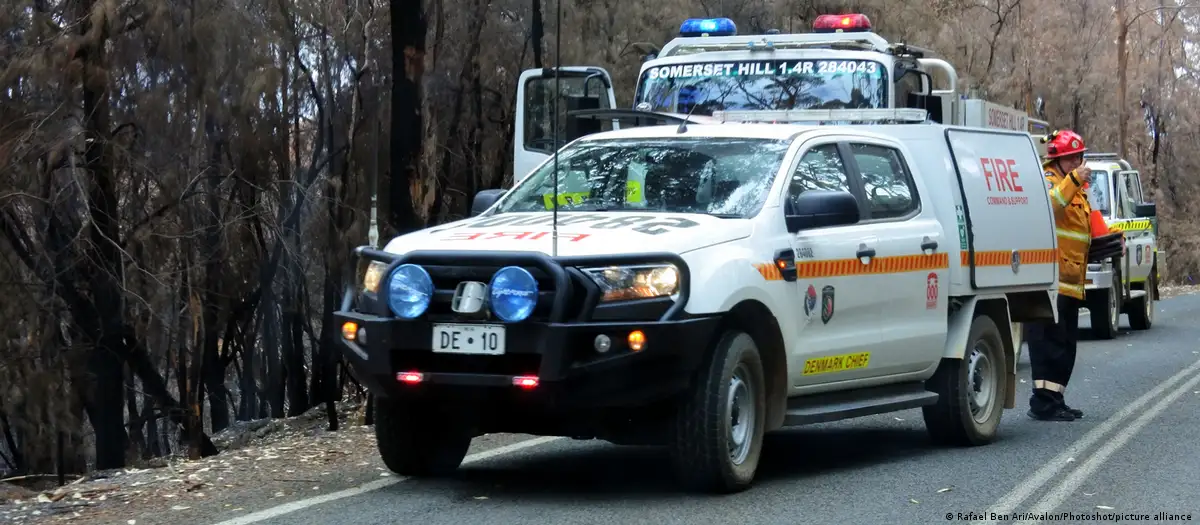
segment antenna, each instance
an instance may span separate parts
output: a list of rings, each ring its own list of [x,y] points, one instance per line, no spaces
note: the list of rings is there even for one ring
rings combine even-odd
[[[561,94],[560,88],[561,68],[561,50],[562,16],[561,6],[562,0],[556,0],[556,25],[555,34],[556,42],[555,46],[554,89],[552,130],[554,146],[553,159],[553,197],[552,220],[552,257],[557,257],[558,238],[557,221],[557,215],[559,204],[559,165],[558,161],[559,139],[559,101]]]
[[[692,107],[686,115],[680,125],[677,129],[677,134],[682,134],[687,132],[687,125],[689,121],[690,117],[694,112],[700,105],[700,103],[694,103]]]

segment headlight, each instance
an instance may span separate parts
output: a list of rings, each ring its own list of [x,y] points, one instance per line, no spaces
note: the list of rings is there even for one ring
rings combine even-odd
[[[651,265],[584,269],[585,273],[595,281],[603,293],[602,301],[614,301],[672,296],[678,292],[680,277],[678,268],[673,265]]]
[[[363,281],[363,290],[373,294],[378,292],[378,288],[388,264],[377,261],[373,261],[368,266]]]
[[[501,269],[495,273],[489,285],[489,296],[492,312],[504,322],[518,322],[530,317],[537,303],[538,297],[538,288],[536,280],[526,269],[516,266],[509,266]]]
[[[412,264],[403,264],[391,272],[388,281],[388,304],[393,313],[399,317],[407,319],[413,319],[424,313],[429,305],[433,290],[433,284],[430,276],[422,267]]]

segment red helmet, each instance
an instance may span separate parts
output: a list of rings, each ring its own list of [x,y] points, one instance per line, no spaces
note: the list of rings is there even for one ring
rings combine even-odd
[[[1055,130],[1041,140],[1043,143],[1047,143],[1047,153],[1046,158],[1051,159],[1069,156],[1077,154],[1081,154],[1087,151],[1085,144],[1081,136],[1070,130]]]

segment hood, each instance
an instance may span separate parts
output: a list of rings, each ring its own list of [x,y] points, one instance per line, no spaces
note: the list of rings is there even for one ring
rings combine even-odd
[[[746,237],[753,231],[749,219],[728,219],[699,214],[619,212],[559,212],[558,217],[558,256],[582,256],[629,253],[661,252],[682,253]],[[528,213],[505,213],[482,217],[476,217],[442,225],[395,238],[384,247],[387,252],[400,254],[421,250],[519,251],[537,251],[548,254],[552,253],[552,212],[532,212]]]

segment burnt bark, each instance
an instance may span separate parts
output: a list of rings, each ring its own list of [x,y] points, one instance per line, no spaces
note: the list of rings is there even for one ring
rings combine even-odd
[[[472,69],[475,62],[475,57],[463,62],[457,77],[459,81],[453,100],[446,137],[452,142],[460,137],[468,90],[472,77]],[[480,39],[488,6],[487,2],[481,2],[468,20],[466,33],[470,35],[470,44],[464,56],[477,57],[481,43]],[[444,171],[450,173],[466,173],[469,180],[473,181],[477,176],[473,168],[455,160],[454,150],[446,147],[441,162]],[[438,222],[444,222],[450,208],[446,194],[451,181],[446,180],[439,183],[435,202],[438,207]],[[470,201],[468,197],[465,208],[469,211]],[[471,191],[467,197],[473,196],[475,191]]]
[[[544,36],[544,25],[541,0],[532,0],[531,8],[532,12],[531,21],[531,31],[530,40],[533,54],[534,68],[544,68],[542,59],[543,51],[542,43]]]
[[[124,424],[124,365],[120,356],[127,352],[124,328],[124,296],[121,287],[123,268],[122,252],[115,243],[120,237],[117,193],[108,143],[110,129],[109,84],[106,59],[107,29],[93,25],[91,14],[96,1],[82,1],[77,4],[77,16],[84,21],[79,27],[81,45],[76,56],[84,72],[81,88],[85,136],[84,169],[90,176],[88,192],[88,210],[91,220],[85,277],[91,284],[91,305],[76,304],[91,311],[76,311],[76,320],[85,319],[83,333],[94,344],[88,363],[92,378],[89,400],[85,407],[95,433],[96,469],[124,468],[128,438]]]
[[[219,177],[205,177],[207,210],[203,215],[202,250],[204,278],[201,295],[202,329],[202,358],[198,362],[201,368],[197,380],[202,380],[204,390],[199,393],[198,404],[207,393],[209,407],[209,416],[213,432],[220,432],[230,425],[229,407],[224,386],[225,378],[225,369],[219,358],[220,312],[223,301],[221,279],[226,253],[222,239],[222,215],[218,193]],[[214,173],[221,173],[223,164],[226,141],[215,115],[210,113],[206,119],[206,133],[211,144],[209,164]]]
[[[402,234],[422,228],[424,225],[413,206],[412,184],[419,179],[419,158],[421,153],[423,132],[421,82],[423,77],[427,23],[422,0],[389,0],[390,9],[393,56],[391,142],[391,180],[389,185],[390,226],[396,234]]]
[[[327,269],[324,290],[324,303],[320,343],[313,360],[314,376],[314,403],[325,402],[329,431],[336,431],[339,427],[335,405],[338,395],[336,371],[339,354],[338,349],[340,333],[333,318],[340,296],[341,289],[337,275]]]
[[[1128,112],[1126,101],[1127,97],[1127,81],[1128,59],[1127,44],[1129,27],[1125,0],[1116,0],[1115,7],[1116,24],[1118,28],[1117,45],[1118,109],[1118,137],[1119,153],[1122,158],[1128,158],[1127,130]]]
[[[267,357],[266,362],[267,380],[263,402],[268,406],[269,417],[275,418],[284,417],[283,402],[285,398],[285,393],[283,383],[284,378],[279,356],[283,349],[281,338],[282,324],[281,314],[273,303],[266,313],[264,323],[263,342]]]
[[[134,377],[132,373],[127,373],[125,379],[127,412],[131,421],[128,427],[128,432],[130,440],[130,446],[132,450],[141,453],[146,449],[146,443],[143,432],[144,428],[144,420],[138,417],[139,413],[137,402],[137,392],[135,385]]]
[[[17,441],[14,434],[14,430],[6,414],[0,410],[0,427],[3,431],[3,437],[11,456],[2,458],[9,466],[11,470],[18,472],[24,472],[25,462],[21,450],[17,445]]]
[[[285,325],[286,329],[284,363],[288,405],[288,416],[296,416],[304,413],[310,408],[308,392],[306,388],[306,373],[304,359],[304,350],[303,315],[299,304],[301,287],[297,286],[294,292],[294,302],[295,308],[288,312]]]

